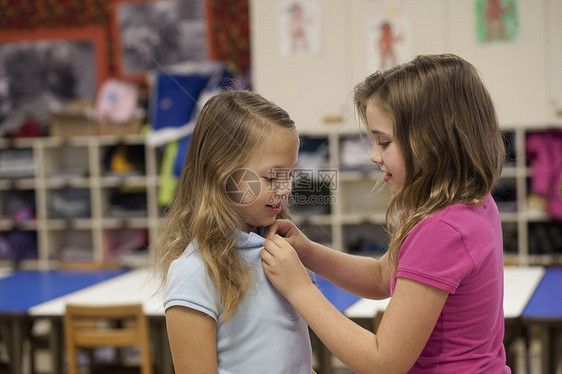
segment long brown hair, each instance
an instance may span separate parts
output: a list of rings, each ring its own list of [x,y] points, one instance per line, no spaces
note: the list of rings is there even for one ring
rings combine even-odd
[[[390,237],[389,250],[392,263],[396,266],[400,246],[411,230],[424,218],[452,204],[477,204],[490,192],[501,173],[505,152],[496,114],[492,100],[475,67],[460,57],[450,54],[422,55],[407,63],[382,72],[376,72],[356,86],[354,98],[357,112],[365,125],[367,124],[366,111],[367,105],[373,104],[382,109],[394,123],[394,139],[403,156],[406,170],[405,184],[393,197],[387,210],[386,219]]]
[[[201,110],[190,142],[178,184],[178,188],[155,241],[151,245],[155,267],[164,288],[167,272],[172,261],[179,257],[193,240],[197,240],[196,248],[216,289],[219,300],[224,308],[223,319],[232,315],[252,284],[254,277],[248,266],[241,259],[236,246],[236,238],[239,230],[245,230],[246,225],[237,205],[227,195],[224,189],[225,181],[236,170],[242,167],[259,142],[272,133],[276,127],[295,129],[294,123],[284,110],[254,92],[228,90],[220,93],[210,99]],[[278,218],[289,218],[288,210],[284,205]]]

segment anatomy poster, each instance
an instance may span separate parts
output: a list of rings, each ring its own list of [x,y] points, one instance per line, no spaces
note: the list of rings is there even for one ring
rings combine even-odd
[[[384,70],[410,60],[413,53],[411,23],[409,19],[405,17],[382,17],[367,20],[367,54],[367,73],[369,74],[379,70]]]
[[[477,41],[481,43],[487,43],[507,41],[510,42],[515,40],[518,34],[519,28],[519,22],[517,0],[476,0],[475,4]]]
[[[297,56],[318,55],[321,50],[321,25],[320,0],[295,0],[293,1],[283,1],[279,3],[278,10],[279,42],[279,47],[280,55],[285,57],[292,56]]]

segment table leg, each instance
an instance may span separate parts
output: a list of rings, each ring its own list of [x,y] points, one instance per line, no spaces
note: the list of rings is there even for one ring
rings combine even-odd
[[[553,348],[553,370],[558,373],[562,372],[562,371],[556,371],[558,368],[562,369],[562,326],[558,326],[555,331],[553,335]]]
[[[542,364],[542,373],[547,374],[555,373],[557,369],[558,361],[560,357],[560,348],[558,343],[557,334],[558,330],[557,326],[547,325],[541,326]]]
[[[63,373],[64,361],[64,354],[65,348],[63,327],[61,318],[51,318],[51,332],[49,338],[49,346],[51,354],[52,369],[56,373]]]
[[[11,319],[8,321],[2,320],[0,324],[0,334],[2,335],[2,339],[5,345],[9,361],[8,366],[10,373],[15,373],[13,367],[14,347],[14,340],[12,334],[11,323]]]
[[[331,363],[332,354],[331,353],[324,344],[317,336],[312,330],[309,330],[311,341],[312,346],[315,353],[318,366],[317,370],[317,374],[330,374],[332,371],[332,361]]]
[[[542,372],[545,374],[551,373],[550,364],[549,366],[550,360],[550,334],[548,326],[541,326],[541,335],[542,357]]]
[[[166,329],[165,319],[155,318],[151,320],[151,340],[154,342],[153,347],[155,355],[155,360],[156,372],[160,374],[173,374],[174,372],[170,349]]]
[[[9,358],[9,372],[12,374],[21,374],[22,366],[23,349],[24,337],[30,325],[28,320],[24,317],[17,317],[4,320],[3,319],[0,325],[0,331],[6,344],[6,347]]]
[[[525,363],[526,348],[522,344],[524,345],[524,336],[525,332],[522,324],[519,318],[505,319],[505,327],[504,344],[506,356],[506,364],[511,368],[512,374],[521,374],[527,372],[525,369],[522,373],[518,372],[518,368],[524,368],[526,364]]]

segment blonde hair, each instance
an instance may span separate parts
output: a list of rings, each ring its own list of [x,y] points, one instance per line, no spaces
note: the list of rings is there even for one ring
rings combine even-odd
[[[450,54],[422,55],[409,62],[386,71],[374,73],[356,86],[354,99],[357,111],[364,124],[367,125],[366,110],[368,104],[376,104],[394,123],[394,139],[403,156],[406,170],[405,184],[393,197],[386,212],[387,229],[390,235],[389,252],[393,267],[397,266],[399,249],[407,235],[424,218],[452,204],[478,204],[490,192],[501,173],[505,152],[496,114],[492,100],[477,71],[472,65],[460,57]]]
[[[249,267],[241,258],[236,244],[237,232],[247,230],[238,205],[227,196],[224,187],[226,179],[236,170],[242,167],[259,142],[263,141],[277,127],[295,129],[294,123],[284,110],[255,93],[248,91],[227,90],[220,93],[210,99],[201,110],[190,142],[178,183],[178,188],[156,239],[150,246],[154,257],[154,265],[163,289],[166,283],[166,276],[171,262],[180,256],[192,241],[197,240],[196,249],[216,290],[219,301],[224,308],[224,320],[232,315],[254,281],[254,276]],[[283,206],[279,218],[289,218],[287,207]]]

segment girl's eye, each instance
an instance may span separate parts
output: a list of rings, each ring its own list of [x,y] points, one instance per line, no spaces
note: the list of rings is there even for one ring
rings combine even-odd
[[[382,147],[383,150],[387,148],[389,146],[390,142],[386,141],[388,142],[379,142],[378,145]]]
[[[285,170],[269,173],[267,174],[269,175],[264,177],[264,180],[269,183],[272,183],[279,180],[280,181],[289,181],[293,179],[294,177],[294,173],[291,169],[291,171]]]

